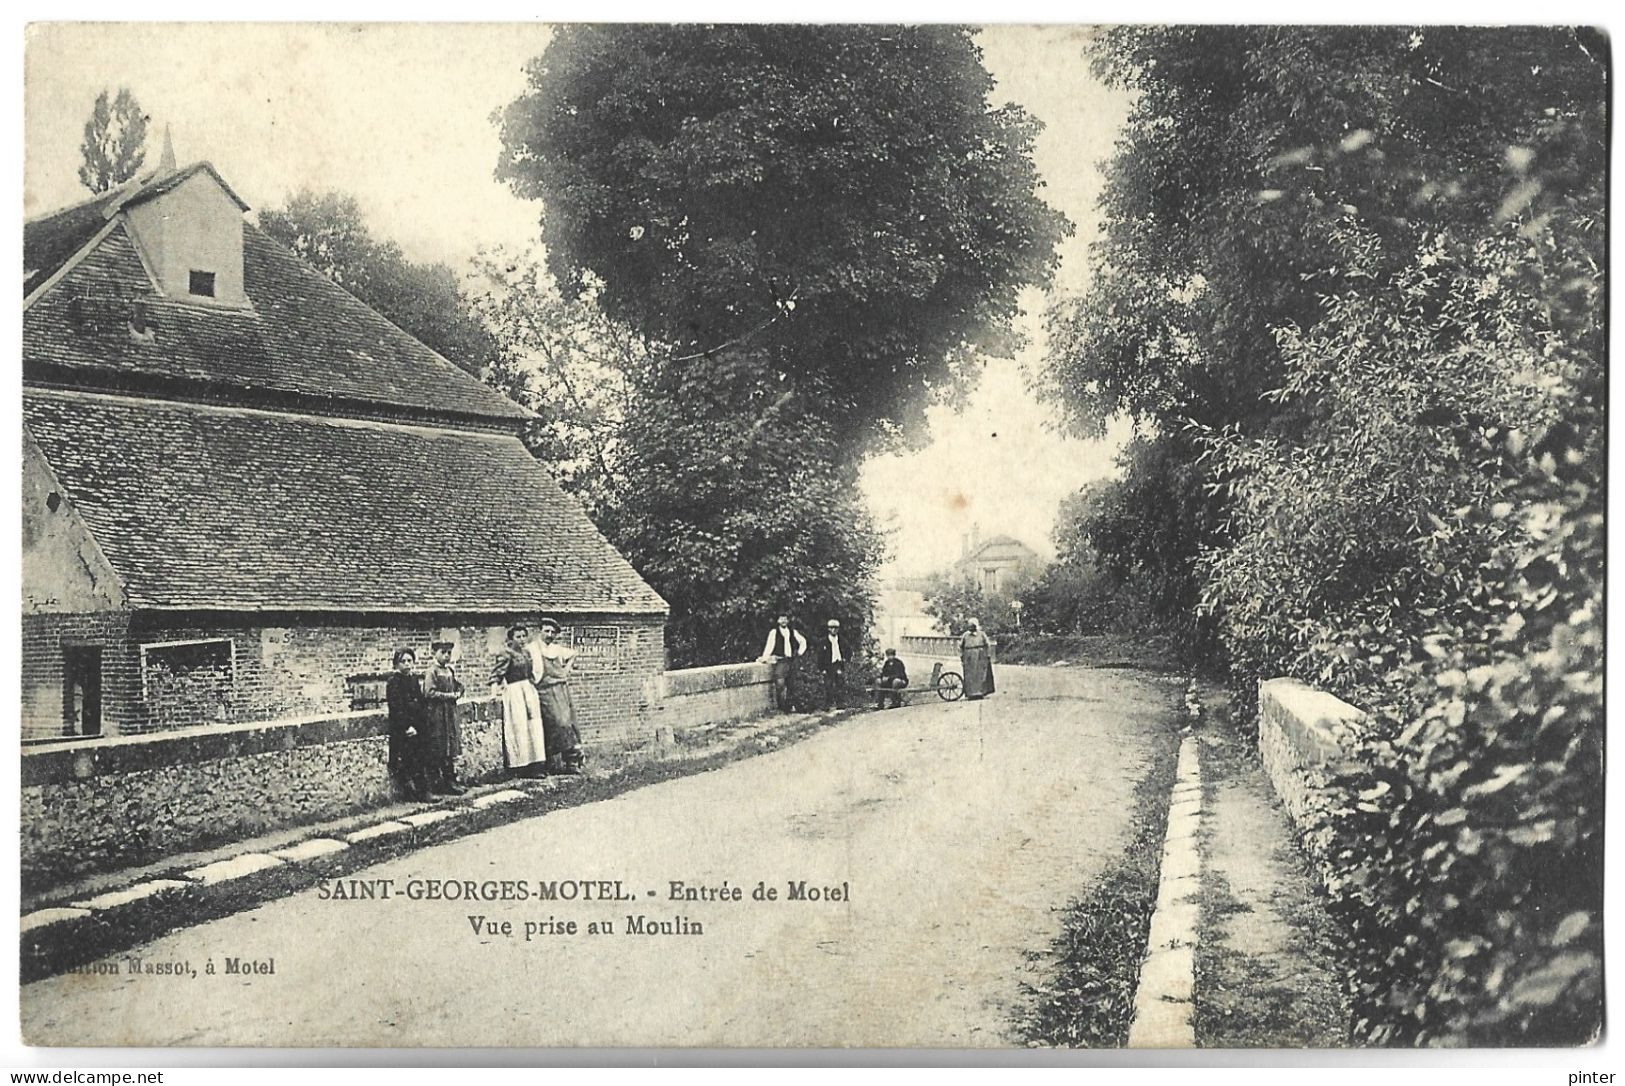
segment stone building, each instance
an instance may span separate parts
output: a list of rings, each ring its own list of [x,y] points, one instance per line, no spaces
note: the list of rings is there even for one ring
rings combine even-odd
[[[207,162],[178,169],[167,159],[154,174],[24,225],[22,739],[39,742],[330,714],[375,704],[396,645],[424,650],[438,636],[456,641],[465,684],[483,692],[491,655],[511,619],[553,613],[582,652],[576,698],[588,741],[637,726],[642,694],[663,669],[665,605],[524,447],[518,435],[530,414],[412,338],[245,220],[246,205]]]
[[[952,566],[952,578],[957,581],[973,584],[988,594],[1013,595],[1042,572],[1044,565],[1042,558],[1023,542],[1007,535],[995,535],[984,541],[979,538],[979,532],[974,532],[962,540],[962,556]]]

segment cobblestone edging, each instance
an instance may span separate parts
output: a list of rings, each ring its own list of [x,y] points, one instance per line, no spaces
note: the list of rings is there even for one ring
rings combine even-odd
[[[1202,811],[1202,793],[1197,741],[1188,734],[1181,742],[1162,853],[1157,900],[1154,908],[1134,1001],[1134,1014],[1127,1043],[1130,1048],[1190,1048],[1195,1046],[1193,1002],[1201,868],[1198,840]]]

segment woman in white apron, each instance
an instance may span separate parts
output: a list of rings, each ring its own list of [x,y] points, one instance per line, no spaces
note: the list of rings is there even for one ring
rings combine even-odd
[[[505,757],[510,770],[521,775],[537,775],[545,770],[546,752],[542,714],[534,679],[532,659],[526,647],[529,631],[523,623],[511,626],[508,631],[508,642],[496,658],[491,675],[492,685],[500,685],[503,693],[504,717],[503,737]]]

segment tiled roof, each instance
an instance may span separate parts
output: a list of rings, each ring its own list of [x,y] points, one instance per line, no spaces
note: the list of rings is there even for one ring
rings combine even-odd
[[[104,207],[119,194],[115,191],[32,222],[25,222],[23,229],[23,247],[24,297],[48,279],[93,238],[106,223]]]
[[[160,176],[149,176],[126,197],[120,198],[117,202],[120,207],[136,205],[172,190],[199,172],[207,172],[226,194],[245,212],[251,209],[231,188],[209,162],[198,162]]]
[[[435,611],[473,613],[557,610],[663,614],[667,608],[516,438],[500,433],[396,425],[31,388],[24,392],[24,422],[138,607],[231,610]]]
[[[244,223],[244,289],[252,308],[238,309],[165,299],[153,289],[132,241],[121,224],[24,313],[24,364],[48,364],[92,382],[140,377],[212,384],[249,393],[264,392],[344,399],[383,406],[498,420],[529,418],[529,412],[445,360],[314,269],[256,227]],[[48,236],[56,246],[77,233],[54,219],[42,220],[41,252]],[[149,343],[131,334],[130,317],[138,300],[153,334]],[[62,214],[77,219],[77,209]]]
[[[974,558],[995,549],[1009,550],[1013,548],[1026,553],[1033,553],[1030,547],[1019,540],[1007,535],[996,535],[984,541],[971,551],[967,558]]]
[[[44,282],[90,241],[117,209],[138,204],[168,192],[199,172],[207,172],[243,211],[249,208],[208,162],[199,162],[158,177],[156,171],[136,180],[132,180],[81,202],[24,224],[24,297]]]

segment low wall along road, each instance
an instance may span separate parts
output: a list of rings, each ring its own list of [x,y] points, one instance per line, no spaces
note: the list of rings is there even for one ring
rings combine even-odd
[[[1260,757],[1270,783],[1300,834],[1310,828],[1312,812],[1322,805],[1341,799],[1327,769],[1352,755],[1364,732],[1365,713],[1331,694],[1292,679],[1276,679],[1260,683],[1258,742]],[[1318,868],[1324,859],[1315,853],[1313,835],[1304,835],[1305,848]]]
[[[291,826],[338,817],[391,802],[395,791],[387,769],[386,710],[370,710],[230,725],[206,725],[142,735],[112,736],[25,747],[21,755],[22,870],[25,881],[55,882]],[[607,728],[597,744],[591,730],[584,737],[589,748],[617,742],[635,748],[690,727],[763,715],[772,707],[770,666],[749,663],[666,672],[646,685],[641,703],[626,706],[627,719],[642,722],[636,732]],[[462,780],[486,780],[504,773],[501,698],[482,694],[459,704],[463,744],[457,772]]]

